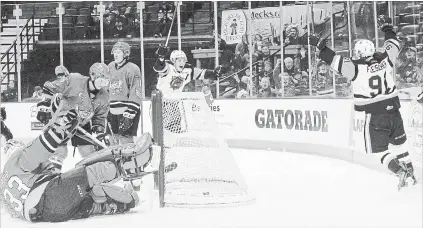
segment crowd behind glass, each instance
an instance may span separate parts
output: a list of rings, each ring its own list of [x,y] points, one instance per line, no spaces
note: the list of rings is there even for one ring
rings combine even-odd
[[[302,26],[294,23],[284,23],[282,35],[271,35],[263,38],[262,34],[244,34],[240,43],[228,45],[218,33],[218,47],[222,53],[218,61],[223,67],[225,80],[219,81],[219,98],[248,98],[307,97],[333,97],[337,98],[351,97],[351,86],[349,81],[344,77],[331,70],[329,66],[318,58],[318,54],[315,48],[308,49],[307,41],[307,24]],[[388,2],[378,2],[375,10],[373,2],[335,2],[332,7],[340,9],[328,23],[333,23],[333,34],[328,36],[329,42],[337,52],[346,57],[350,57],[350,42],[359,39],[366,38],[376,42],[375,37],[377,31],[374,25],[374,15],[390,15],[394,20],[395,29],[403,47],[396,68],[397,86],[401,89],[413,87],[420,87],[423,79],[423,16],[421,21],[420,16],[423,11],[423,3],[415,2],[393,2],[392,7],[388,7]],[[167,36],[175,13],[175,2],[154,2],[154,13],[149,13],[149,7],[144,7],[142,12],[143,18],[140,18],[137,2],[103,2],[105,9],[103,16],[104,39],[111,39],[117,38],[128,39],[139,37],[140,23],[151,24],[154,29],[148,33],[144,32],[144,36],[158,38]],[[98,4],[91,4],[90,8],[78,7],[78,3],[65,3],[66,13],[75,15],[72,22],[75,27],[75,31],[69,39],[98,39],[101,34],[98,29],[100,21],[98,10]],[[197,9],[201,9],[201,5],[206,3],[185,4],[180,19],[182,23],[187,23],[193,20],[191,14]],[[16,101],[17,92],[16,81],[11,81],[6,91],[2,91],[2,101]],[[36,85],[30,93],[23,94],[23,98],[39,98],[41,87]],[[210,86],[214,97],[218,97],[215,81],[201,81],[202,85]],[[260,3],[253,2],[252,7],[279,7],[279,2]],[[202,68],[214,69],[214,59],[203,60]],[[211,36],[208,48],[215,49],[214,30],[205,35]],[[91,26],[91,30],[77,30],[78,26],[85,24]],[[58,39],[49,37],[47,33],[43,33],[39,40]],[[285,2],[282,4],[301,4],[305,6],[306,2]],[[283,46],[283,61],[277,49]],[[241,2],[240,7],[247,8],[247,2]],[[189,59],[190,64],[195,65],[195,59]],[[379,42],[378,47],[383,46],[383,39]],[[229,10],[221,7],[217,11]],[[2,20],[4,15],[11,12],[3,11]],[[209,7],[210,13],[214,9]],[[218,6],[223,6],[222,1]],[[349,18],[346,12],[350,12]],[[172,26],[174,32],[176,26]],[[173,31],[172,36],[176,35]]]

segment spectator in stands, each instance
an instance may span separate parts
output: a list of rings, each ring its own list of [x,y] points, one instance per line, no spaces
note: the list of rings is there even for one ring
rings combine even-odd
[[[416,53],[417,49],[414,47],[410,46],[406,48],[404,55],[399,59],[398,64],[397,71],[399,75],[399,81],[403,83],[415,83],[419,82],[418,76],[416,70]]]
[[[235,50],[234,65],[236,69],[241,69],[245,67],[249,61],[249,49],[248,36],[249,35],[245,34],[243,35],[242,36],[242,41],[236,45]]]
[[[282,88],[282,84],[279,84],[279,87],[277,88],[278,94],[278,96],[291,97],[295,96],[295,87],[294,85],[292,76],[291,76],[286,72],[282,73],[284,74],[279,74],[279,81],[283,82],[283,90]]]
[[[249,98],[248,84],[243,81],[240,81],[238,85],[239,86],[239,90],[236,95],[236,98]]]
[[[285,45],[294,45],[298,44],[299,34],[299,25],[293,24],[291,24],[287,26],[285,30],[285,34],[284,41]]]
[[[158,16],[158,20],[155,26],[156,29],[154,33],[154,37],[160,37],[167,36],[168,33],[173,19],[174,6],[173,3],[169,2],[162,2],[159,6],[157,14]]]
[[[260,81],[260,89],[258,93],[258,97],[260,98],[264,98],[273,97],[276,95],[272,92],[272,89],[270,85],[270,78],[268,77],[262,77]]]
[[[290,57],[286,57],[284,60],[284,70],[286,73],[287,71],[290,76],[294,76],[297,73],[295,68],[294,65],[294,60]]]
[[[253,47],[254,52],[261,51],[262,48],[264,44],[262,36],[259,34],[257,34],[254,36]]]
[[[330,74],[329,67],[325,62],[322,61],[318,63],[317,68],[317,72],[315,80],[315,84],[314,86],[316,90],[317,94],[322,95],[329,94],[333,92],[333,78]]]
[[[33,98],[40,98],[41,100],[42,96],[42,88],[39,86],[35,86],[34,91],[32,97]]]

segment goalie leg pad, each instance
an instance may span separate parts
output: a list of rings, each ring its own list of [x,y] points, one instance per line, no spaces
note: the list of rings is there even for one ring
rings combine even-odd
[[[122,203],[128,204],[132,204],[133,206],[132,207],[136,206],[139,202],[139,200],[138,196],[132,189],[128,188],[124,188],[116,185],[106,183],[102,183],[98,185],[97,185],[92,188],[91,195],[95,203],[104,203],[109,199]]]

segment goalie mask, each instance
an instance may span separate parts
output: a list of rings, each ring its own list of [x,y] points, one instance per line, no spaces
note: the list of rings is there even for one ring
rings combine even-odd
[[[109,85],[110,75],[110,71],[107,65],[103,63],[94,63],[90,68],[89,72],[90,76],[95,88],[99,90]]]
[[[10,158],[13,154],[15,152],[25,147],[26,145],[22,142],[12,139],[11,139],[6,142],[6,143],[1,154],[1,168],[0,172],[3,172],[4,167],[6,163]]]
[[[354,47],[353,53],[355,58],[358,59],[364,59],[373,56],[373,55],[375,52],[375,46],[372,41],[364,39],[357,41]]]

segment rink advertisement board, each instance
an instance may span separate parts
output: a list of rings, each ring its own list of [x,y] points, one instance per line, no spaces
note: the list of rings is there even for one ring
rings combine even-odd
[[[349,148],[352,142],[355,155],[365,154],[363,133],[364,125],[364,113],[352,111],[352,100],[344,99],[250,99],[240,100],[215,100],[210,105],[210,109],[213,113],[221,134],[226,140],[259,141],[266,141],[287,143],[308,144],[312,149],[314,145],[326,145],[338,148]],[[35,103],[2,103],[7,112],[7,118],[5,122],[17,139],[26,142],[39,136],[43,126],[36,119]],[[402,101],[401,113],[403,118],[410,155],[417,166],[422,167],[423,147],[423,106],[415,101]],[[152,127],[151,108],[151,101],[143,101],[143,117],[139,125],[143,132],[151,132]]]
[[[248,100],[218,100],[213,103],[212,109],[221,132],[226,139],[247,139],[257,140],[302,143],[307,143],[313,145],[330,145],[344,148],[348,147],[350,136],[349,131],[351,124],[351,103],[344,100],[317,100],[293,99],[277,99],[273,100],[250,99]]]

